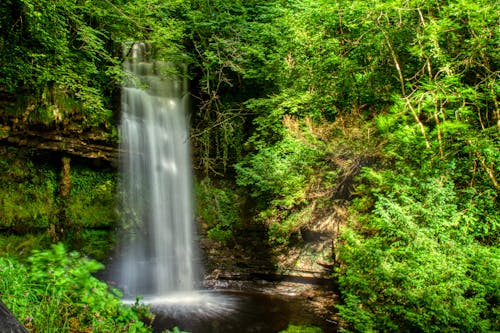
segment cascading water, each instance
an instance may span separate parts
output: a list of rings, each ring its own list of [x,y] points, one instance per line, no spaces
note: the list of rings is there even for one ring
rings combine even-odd
[[[147,61],[148,46],[143,43],[134,43],[129,52],[129,57],[124,64],[126,72],[130,75],[129,82],[122,90],[122,119],[120,127],[120,142],[123,203],[121,207],[124,231],[121,240],[119,266],[116,281],[128,297],[133,297],[137,295],[158,297],[174,292],[194,290],[198,275],[195,260],[197,256],[192,201],[192,172],[188,137],[187,110],[188,99],[186,80],[167,74],[173,67],[161,62]]]
[[[276,332],[286,328],[289,316],[294,310],[289,301],[271,298],[264,295],[199,290],[198,250],[194,220],[192,189],[192,174],[188,136],[187,110],[188,100],[187,81],[168,74],[173,72],[173,66],[161,62],[147,61],[148,46],[143,43],[135,43],[131,48],[124,65],[129,83],[122,89],[122,119],[120,127],[120,163],[122,179],[121,188],[123,199],[119,207],[122,215],[123,228],[115,258],[110,261],[109,281],[124,291],[126,303],[134,303],[137,296],[143,296],[142,302],[152,305],[151,309],[156,315],[153,324],[154,332],[162,332],[176,325],[193,333]],[[304,312],[301,305],[299,311]]]

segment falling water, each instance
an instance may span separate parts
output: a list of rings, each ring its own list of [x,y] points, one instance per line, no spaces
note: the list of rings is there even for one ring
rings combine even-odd
[[[148,45],[136,42],[129,51],[129,56],[124,65],[129,77],[127,85],[122,89],[122,119],[120,127],[121,150],[121,167],[123,200],[121,208],[123,221],[123,232],[120,249],[121,255],[118,272],[117,282],[128,296],[162,296],[173,292],[194,290],[198,273],[194,263],[197,254],[195,242],[194,217],[192,203],[192,177],[187,118],[187,81],[167,72],[172,72],[172,65],[148,60]]]
[[[286,328],[289,316],[294,312],[289,301],[251,293],[205,291],[199,290],[197,262],[198,253],[195,235],[192,190],[192,175],[186,114],[188,102],[186,81],[171,74],[174,66],[148,59],[148,46],[142,43],[136,43],[129,49],[124,67],[127,73],[127,83],[122,90],[122,119],[120,127],[120,143],[121,190],[123,197],[120,207],[123,223],[117,255],[111,262],[111,282],[125,292],[124,302],[135,302],[136,296],[143,296],[143,302],[151,305],[156,316],[153,325],[156,333],[176,325],[195,333],[260,332],[276,332]],[[299,311],[304,312],[301,305]]]

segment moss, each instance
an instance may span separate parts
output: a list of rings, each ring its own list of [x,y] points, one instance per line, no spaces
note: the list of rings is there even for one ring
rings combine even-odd
[[[303,326],[289,325],[287,329],[283,331],[280,332],[283,333],[321,333],[323,332],[321,328],[313,326]]]
[[[81,231],[78,242],[73,244],[79,246],[74,246],[76,250],[80,251],[84,253],[88,256],[92,258],[101,262],[105,262],[109,257],[115,243],[115,236],[113,230],[104,230],[86,229]]]
[[[196,184],[197,212],[202,221],[207,233],[208,238],[226,244],[232,240],[234,230],[241,225],[242,219],[240,210],[242,203],[242,197],[233,189],[223,183],[218,183],[208,178],[205,178]]]
[[[0,248],[9,253],[19,253],[42,247],[39,243],[64,240],[75,248],[101,260],[105,258],[113,242],[111,233],[118,219],[116,211],[117,175],[113,169],[93,168],[72,159],[71,168],[67,168],[65,175],[65,197],[60,194],[61,171],[62,165],[58,156],[39,155],[34,151],[25,150],[9,147],[0,147],[0,224]],[[2,239],[10,239],[12,244]]]
[[[0,163],[0,201],[3,208],[0,212],[0,229],[13,229],[19,232],[37,229],[47,228],[50,224],[56,223],[57,217],[57,204],[56,200],[57,184],[57,177],[55,172],[46,166],[36,166],[26,152],[24,153],[10,149],[4,149],[2,159],[2,163]]]
[[[20,257],[24,258],[31,254],[34,249],[40,249],[49,248],[49,244],[51,243],[51,239],[47,233],[30,233],[22,235],[8,234],[0,234],[0,252],[3,256],[8,257],[10,256],[18,258]]]
[[[98,228],[113,227],[116,223],[118,219],[116,209],[117,178],[115,173],[111,171],[97,171],[84,167],[77,167],[72,168],[72,187],[70,195],[66,202],[65,215],[71,225],[86,228]]]

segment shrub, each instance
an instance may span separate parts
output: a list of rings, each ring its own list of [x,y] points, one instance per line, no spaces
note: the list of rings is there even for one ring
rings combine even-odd
[[[475,241],[473,235],[467,233],[469,223],[473,220],[469,212],[457,208],[453,183],[443,178],[416,179],[387,172],[379,175],[379,190],[385,187],[385,191],[375,194],[376,200],[372,211],[362,216],[362,226],[353,220],[342,236],[340,253],[343,263],[339,271],[339,280],[345,304],[338,306],[340,316],[349,322],[352,330],[367,332],[487,332],[498,330],[498,308],[500,273],[500,252],[498,248],[485,246]],[[371,178],[376,174],[371,170]]]
[[[325,172],[326,156],[328,152],[327,146],[318,133],[314,133],[314,125],[310,119],[302,122],[293,117],[285,116],[283,120],[283,126],[284,138],[273,145],[259,148],[256,152],[249,154],[239,163],[235,166],[237,173],[237,184],[248,189],[249,195],[255,199],[256,207],[258,214],[257,219],[267,224],[268,228],[269,240],[274,243],[283,244],[288,242],[291,235],[297,232],[301,223],[308,220],[312,213],[307,196],[309,190],[320,181]]]
[[[120,293],[116,290],[110,290],[106,284],[93,277],[92,273],[104,267],[94,260],[87,259],[76,252],[67,253],[63,244],[59,243],[50,250],[39,251],[35,250],[25,263],[9,258],[0,258],[0,267],[2,278],[0,285],[0,296],[15,315],[26,327],[29,331],[46,333],[53,332],[148,332],[148,329],[138,317],[149,312],[139,306],[131,307],[121,304]]]

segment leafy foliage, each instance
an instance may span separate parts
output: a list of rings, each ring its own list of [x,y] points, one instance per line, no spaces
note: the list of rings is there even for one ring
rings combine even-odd
[[[196,184],[197,213],[202,220],[202,224],[206,225],[207,237],[223,244],[227,244],[233,240],[233,233],[241,224],[241,216],[240,212],[241,196],[236,191],[232,191],[224,182],[222,185],[208,178],[205,178]]]
[[[330,1],[326,0],[262,1],[180,0],[172,1],[54,1],[6,0],[0,6],[0,96],[31,95],[18,115],[22,121],[62,122],[66,119],[83,120],[89,125],[108,127],[111,117],[109,109],[112,83],[119,81],[119,44],[130,39],[152,40],[160,58],[188,63],[194,101],[192,141],[196,151],[196,166],[204,175],[233,177],[255,203],[253,218],[268,225],[270,241],[285,244],[303,223],[311,223],[320,205],[326,211],[345,181],[342,174],[354,175],[364,163],[359,162],[347,172],[341,168],[363,149],[377,151],[376,167],[364,169],[353,194],[350,223],[344,230],[339,248],[339,280],[345,302],[339,308],[350,329],[360,331],[498,331],[498,275],[500,140],[498,24],[500,12],[498,3],[484,0],[420,1]],[[0,185],[13,196],[1,195],[6,210],[0,213],[4,226],[34,224],[44,227],[57,221],[57,202],[49,199],[43,208],[41,192],[56,191],[56,175],[50,171],[33,172],[33,184],[27,184],[28,172],[13,167],[4,169],[21,182]],[[91,226],[113,220],[111,211],[93,214],[91,205],[106,207],[111,201],[112,178],[80,173],[65,213],[74,223]],[[199,210],[212,238],[229,242],[240,213],[234,191],[218,188],[206,180],[197,190],[202,203]],[[334,121],[341,121],[357,116],[368,123],[357,130],[364,133],[363,141],[343,128],[322,133]],[[14,214],[17,207],[27,202],[26,216]],[[78,195],[90,190],[90,197]]]
[[[429,178],[426,182],[403,175],[386,174],[371,174],[383,181],[386,188],[383,192],[374,194],[376,201],[372,210],[360,219],[355,228],[350,228],[343,233],[340,255],[344,262],[340,269],[339,279],[343,289],[346,304],[338,306],[342,317],[350,321],[356,331],[406,331],[410,332],[463,331],[491,331],[497,329],[498,315],[495,309],[498,298],[498,283],[500,254],[496,248],[490,248],[475,242],[472,234],[467,232],[474,217],[468,212],[459,210],[455,203],[455,194],[452,183],[444,178]]]
[[[2,72],[0,84],[1,90],[13,93],[25,92],[33,94],[33,98],[25,103],[26,118],[38,123],[42,119],[49,123],[58,122],[76,113],[86,124],[95,125],[110,121],[111,115],[106,95],[110,96],[109,82],[119,74],[119,63],[106,49],[108,43],[112,43],[114,30],[111,22],[119,18],[108,10],[107,1],[84,3],[72,0],[54,2],[50,1],[8,0],[0,6],[0,21],[2,33],[0,39]],[[84,113],[78,112],[77,108],[83,109]]]
[[[0,294],[3,300],[30,332],[124,332],[149,332],[138,316],[149,313],[140,307],[131,307],[121,304],[119,291],[110,291],[107,285],[90,274],[104,267],[99,263],[83,257],[75,252],[68,253],[62,244],[53,245],[52,250],[34,251],[25,265],[13,259],[0,258],[0,268],[2,272],[2,278],[0,288]]]
[[[352,221],[344,231],[339,253],[342,263],[338,274],[345,303],[338,306],[342,317],[347,320],[355,331],[396,331],[400,332],[477,331],[485,332],[498,330],[498,270],[498,201],[496,142],[499,138],[496,99],[488,92],[494,87],[498,69],[497,56],[486,41],[494,30],[486,12],[492,9],[485,1],[481,9],[467,0],[438,5],[424,1],[420,5],[395,2],[375,3],[376,10],[364,8],[368,18],[363,23],[379,34],[380,42],[387,47],[382,53],[398,79],[400,91],[393,97],[394,103],[388,112],[379,113],[375,118],[379,132],[387,141],[384,150],[386,161],[385,170],[366,169],[357,188],[357,198],[352,207]],[[466,45],[475,44],[480,52],[470,51]],[[482,43],[477,31],[483,31]]]
[[[305,1],[275,2],[273,29],[268,33],[279,33],[282,38],[269,44],[273,56],[261,56],[261,75],[252,63],[241,62],[237,55],[246,54],[239,47],[243,45],[259,56],[261,38],[250,44],[240,31],[245,15],[236,16],[224,29],[219,23],[221,37],[202,47],[217,46],[216,51],[206,54],[201,63],[209,62],[213,79],[205,75],[200,82],[208,89],[202,99],[215,111],[203,119],[227,119],[223,101],[227,94],[242,96],[231,89],[234,81],[243,89],[248,84],[258,85],[261,95],[246,94],[241,102],[250,115],[245,125],[244,156],[235,164],[237,183],[248,189],[256,204],[256,219],[268,223],[271,238],[281,243],[303,221],[309,219],[307,193],[330,169],[328,149],[335,146],[330,137],[323,142],[307,134],[300,137],[288,126],[290,117],[303,126],[308,118],[318,122],[328,122],[343,114],[358,114],[376,125],[374,144],[384,141],[383,158],[378,164],[381,170],[366,170],[357,187],[357,199],[352,206],[353,222],[345,229],[339,257],[342,264],[339,275],[346,303],[340,311],[357,331],[381,331],[496,330],[498,323],[496,311],[497,291],[483,278],[489,274],[497,276],[498,216],[499,138],[497,29],[498,5],[486,1],[416,2],[401,1],[339,2]],[[237,5],[222,7],[229,13],[246,13]],[[204,8],[219,20],[231,21],[226,15]],[[259,79],[265,75],[273,81],[271,85]],[[240,73],[242,84],[233,78]],[[269,21],[257,21],[268,28]]]
[[[280,64],[280,53],[278,49],[281,42],[281,26],[272,21],[281,15],[280,7],[274,5],[275,1],[230,2],[222,1],[197,1],[191,1],[191,9],[186,18],[188,45],[192,58],[191,70],[195,84],[193,92],[197,109],[193,114],[193,130],[192,141],[198,154],[197,167],[206,174],[211,173],[225,173],[229,171],[229,166],[241,158],[247,123],[246,117],[251,113],[243,105],[249,97],[263,96],[275,86],[274,82],[278,73],[274,67]]]
[[[94,127],[111,128],[115,121],[112,111],[115,91],[123,75],[121,68],[122,54],[122,43],[131,40],[152,40],[158,47],[158,57],[170,60],[180,58],[183,30],[171,16],[186,6],[184,1],[163,2],[123,1],[108,0],[88,1],[65,0],[58,1],[6,0],[0,6],[0,92],[18,102],[1,116],[6,119],[16,116],[27,123],[66,126],[73,122],[82,122],[83,128]]]
[[[249,154],[239,163],[235,165],[238,177],[237,184],[249,188],[249,195],[255,198],[259,212],[259,219],[269,224],[269,235],[271,241],[279,243],[287,243],[290,235],[297,232],[301,223],[309,218],[311,214],[311,208],[306,206],[308,202],[307,195],[308,191],[315,183],[320,174],[324,174],[322,169],[327,151],[325,144],[313,131],[310,120],[305,122],[310,127],[302,126],[295,118],[285,117],[284,121],[287,127],[284,131],[283,139],[273,145],[263,147],[254,154]]]

